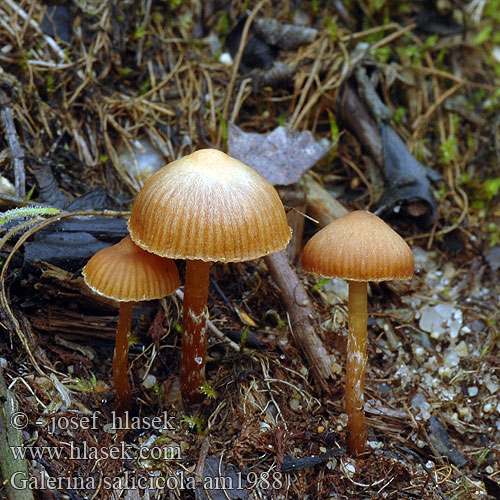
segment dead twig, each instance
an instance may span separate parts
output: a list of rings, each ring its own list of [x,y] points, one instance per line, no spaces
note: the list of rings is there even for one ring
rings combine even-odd
[[[4,479],[3,487],[7,495],[8,500],[33,500],[33,494],[31,488],[16,488],[11,481],[14,474],[18,474],[23,478],[28,478],[28,468],[26,458],[15,457],[11,450],[21,448],[23,444],[22,439],[22,434],[19,428],[20,421],[17,418],[26,416],[18,411],[18,404],[16,398],[8,388],[3,377],[3,370],[0,370],[0,456],[2,457],[0,461],[0,468],[2,479]]]
[[[322,390],[328,393],[332,372],[331,361],[325,348],[317,332],[317,327],[314,322],[314,315],[309,298],[305,289],[294,271],[288,262],[285,250],[265,257],[265,262],[274,280],[282,292],[282,297],[291,320],[291,329],[294,340],[309,362],[315,379]]]
[[[24,199],[26,195],[25,185],[24,152],[19,142],[12,114],[12,110],[9,104],[8,98],[5,92],[0,89],[0,111],[5,133],[9,146],[14,164],[15,188],[16,196]]]

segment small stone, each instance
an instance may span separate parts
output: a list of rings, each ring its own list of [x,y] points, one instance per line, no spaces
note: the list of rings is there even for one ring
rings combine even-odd
[[[153,375],[149,374],[143,381],[142,384],[145,389],[150,389],[154,387],[157,381],[156,377]]]
[[[480,320],[473,320],[472,322],[467,325],[474,331],[482,331],[484,330],[486,326],[484,322]]]
[[[490,393],[491,394],[495,394],[497,393],[499,389],[499,385],[497,381],[488,377],[484,384]]]
[[[348,285],[347,281],[339,279],[332,279],[327,282],[323,285],[323,290],[336,296],[338,300],[333,300],[333,305],[339,302],[338,298],[342,302],[346,302],[348,299]]]
[[[144,137],[134,141],[129,147],[123,142],[118,149],[118,159],[126,173],[141,187],[148,178],[165,164],[165,160],[163,156],[148,138]]]
[[[271,427],[268,423],[264,422],[260,422],[259,426],[261,434],[262,433],[268,432],[271,428]]]
[[[219,62],[227,66],[232,66],[233,62],[233,60],[230,54],[226,52],[223,52],[219,57]]]
[[[347,471],[349,475],[353,475],[356,471],[355,465],[351,463],[346,463],[344,466],[345,470]]]
[[[433,251],[427,251],[419,247],[413,247],[412,251],[414,255],[415,267],[423,269],[426,271],[428,271],[437,267],[436,263],[434,259],[436,257],[436,253]]]
[[[454,349],[457,355],[458,356],[462,358],[462,357],[466,357],[470,354],[469,353],[467,345],[464,341],[460,341],[459,344],[456,345],[455,349]],[[461,330],[464,331],[465,327]]]
[[[422,309],[419,324],[420,328],[425,331],[430,333],[432,338],[439,339],[442,335],[446,334],[451,338],[457,338],[462,324],[463,314],[460,309],[456,309],[450,304],[438,304],[434,306],[427,305]]]
[[[114,434],[116,431],[113,425],[113,423],[108,423],[103,426],[103,431],[109,434]]]
[[[458,408],[458,413],[460,416],[461,417],[466,417],[470,416],[470,411],[468,407],[464,406]]]
[[[430,412],[431,406],[428,402],[425,397],[422,393],[418,392],[414,396],[411,401],[412,408],[417,412],[416,418],[426,420],[430,418],[431,414]]]
[[[467,391],[469,395],[469,396],[473,397],[477,395],[479,391],[478,392],[478,387],[474,386],[469,386],[471,387],[468,387]]]
[[[460,358],[456,350],[452,347],[448,349],[447,350],[444,360],[444,366],[448,372],[446,373],[450,373],[457,368],[460,361]]]
[[[500,267],[500,246],[496,246],[492,248],[491,249],[486,256],[486,260],[493,271],[497,271]]]

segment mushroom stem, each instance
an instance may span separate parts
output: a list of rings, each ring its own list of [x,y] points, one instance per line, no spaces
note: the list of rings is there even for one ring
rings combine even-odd
[[[347,449],[350,454],[357,455],[363,453],[366,444],[367,434],[364,410],[364,383],[367,361],[367,282],[357,281],[349,281],[348,319],[349,329],[347,348],[346,375],[346,385],[345,394],[346,400],[345,409],[348,416],[348,426]]]
[[[119,315],[116,340],[113,363],[113,374],[116,392],[116,396],[115,409],[116,413],[122,413],[130,408],[131,397],[130,386],[127,373],[129,346],[129,337],[132,315],[132,309],[135,302],[120,302],[119,309]]]
[[[188,406],[199,402],[203,399],[200,388],[205,382],[205,370],[207,343],[206,330],[206,322],[208,315],[207,304],[209,281],[210,263],[199,260],[186,260],[186,267],[183,312],[183,325],[181,359],[181,364],[179,373],[181,393],[184,404]]]

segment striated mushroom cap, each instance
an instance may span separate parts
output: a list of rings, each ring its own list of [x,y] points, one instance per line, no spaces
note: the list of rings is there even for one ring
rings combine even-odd
[[[179,286],[180,280],[176,264],[171,260],[147,252],[133,243],[130,237],[126,237],[118,243],[99,251],[91,258],[82,271],[85,283],[96,293],[115,300],[123,302],[149,300],[161,298],[173,293]]]
[[[302,264],[305,271],[313,272],[329,278],[340,278],[353,281],[380,281],[406,279],[412,277],[414,270],[414,260],[412,251],[403,238],[398,234],[381,219],[372,213],[360,210],[352,212],[332,222],[317,233],[308,241],[303,250],[302,257]]]
[[[148,180],[137,196],[128,225],[131,236],[135,243],[148,251],[165,257],[207,261],[237,262],[250,260],[285,249],[291,237],[291,231],[288,226],[284,209],[278,194],[272,185],[250,167],[218,150],[203,149],[172,162],[161,169]]]

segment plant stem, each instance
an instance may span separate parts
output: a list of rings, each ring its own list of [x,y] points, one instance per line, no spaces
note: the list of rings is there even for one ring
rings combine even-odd
[[[120,302],[116,341],[113,362],[113,375],[115,384],[116,394],[115,411],[120,414],[129,409],[131,400],[130,385],[127,372],[128,364],[129,342],[129,334],[131,325],[133,302]]]
[[[186,267],[183,310],[183,325],[181,359],[181,364],[179,373],[181,393],[183,401],[186,406],[201,402],[203,395],[199,388],[205,383],[205,370],[207,343],[206,328],[206,322],[208,315],[207,304],[209,281],[210,263],[198,260],[186,260]]]
[[[367,361],[367,282],[361,282],[349,281],[348,321],[349,327],[346,368],[345,410],[348,416],[348,426],[347,449],[349,453],[356,456],[364,452],[366,444],[367,434],[364,410],[364,383]]]

